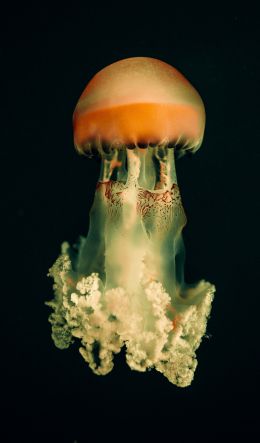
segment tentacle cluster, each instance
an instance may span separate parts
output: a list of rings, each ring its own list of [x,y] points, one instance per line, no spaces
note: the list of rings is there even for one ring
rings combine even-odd
[[[93,372],[99,375],[105,375],[113,369],[113,355],[119,352],[126,345],[126,360],[131,369],[142,371],[154,368],[166,376],[170,382],[181,387],[187,386],[191,383],[197,364],[195,352],[206,329],[206,321],[210,311],[214,288],[204,281],[200,282],[200,290],[205,294],[199,304],[172,308],[176,313],[172,320],[169,316],[171,300],[160,282],[152,281],[143,271],[141,289],[138,294],[138,300],[121,287],[104,290],[98,274],[94,273],[81,279],[72,286],[68,282],[70,278],[71,265],[69,255],[69,245],[65,243],[63,247],[63,253],[51,269],[49,274],[55,279],[55,300],[48,303],[54,310],[50,317],[52,325],[52,336],[56,346],[62,349],[67,348],[75,338],[81,341],[80,353],[89,365]]]
[[[75,337],[81,341],[80,353],[95,373],[104,375],[111,371],[113,364],[113,356],[125,345],[127,363],[133,369],[140,371],[154,368],[161,372],[173,383],[179,386],[186,386],[191,383],[197,363],[195,352],[205,332],[215,287],[204,280],[194,285],[184,283],[184,249],[181,232],[186,221],[176,177],[174,161],[174,151],[167,148],[158,147],[145,150],[139,148],[110,151],[103,155],[100,176],[90,217],[90,226],[88,236],[81,239],[75,251],[65,242],[62,247],[62,254],[50,270],[50,275],[54,280],[55,299],[47,304],[55,310],[50,317],[54,342],[61,349],[68,347]]]

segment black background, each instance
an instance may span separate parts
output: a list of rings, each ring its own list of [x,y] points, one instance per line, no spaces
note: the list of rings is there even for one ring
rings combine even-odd
[[[1,394],[1,416],[5,420],[0,432],[7,432],[3,440],[13,442],[41,441],[50,442],[127,441],[129,435],[135,441],[213,442],[218,441],[256,441],[258,429],[258,402],[257,387],[259,372],[256,362],[259,349],[259,296],[257,254],[257,222],[259,154],[259,100],[257,96],[259,57],[257,36],[258,16],[248,3],[243,6],[209,2],[208,6],[195,2],[181,6],[174,1],[168,4],[160,2],[144,6],[129,3],[97,5],[74,1],[61,6],[36,3],[15,5],[11,4],[2,16],[3,36],[1,42],[3,85],[2,102],[5,120],[2,133],[1,166],[4,195],[2,200],[3,220],[8,226],[4,228],[2,242],[6,247],[3,257],[7,270],[2,273],[2,368],[5,372]],[[216,284],[217,290],[208,327],[209,339],[204,339],[197,353],[199,363],[192,386],[178,389],[155,371],[144,374],[132,371],[127,366],[122,355],[116,357],[114,370],[104,378],[93,375],[78,353],[77,344],[62,352],[55,348],[50,338],[49,311],[43,302],[52,297],[52,283],[45,274],[58,256],[62,240],[74,242],[79,234],[87,234],[88,218],[99,169],[98,161],[79,157],[73,147],[71,118],[76,103],[86,84],[95,73],[109,63],[132,56],[148,56],[162,59],[179,69],[199,91],[205,103],[207,118],[205,137],[201,150],[193,157],[180,159],[177,163],[177,172],[188,221],[184,234],[187,251],[186,277],[189,282],[203,277]]]

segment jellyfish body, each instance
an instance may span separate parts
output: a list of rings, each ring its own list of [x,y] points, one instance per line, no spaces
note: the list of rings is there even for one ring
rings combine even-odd
[[[186,386],[191,383],[197,363],[195,352],[205,332],[215,287],[203,280],[193,285],[184,283],[184,265],[185,253],[181,231],[187,222],[177,182],[175,166],[175,153],[178,149],[183,153],[187,150],[195,152],[202,142],[205,123],[205,112],[201,98],[192,86],[176,69],[158,60],[139,57],[117,62],[100,71],[89,83],[79,100],[73,116],[75,146],[80,153],[96,151],[101,155],[101,170],[90,215],[89,233],[73,249],[65,242],[62,247],[62,254],[50,270],[50,275],[54,278],[55,299],[48,303],[54,310],[50,317],[54,342],[60,348],[68,348],[74,337],[81,340],[80,352],[95,373],[104,375],[113,369],[113,355],[126,346],[126,361],[132,369],[143,371],[154,368],[161,372],[173,383],[179,386]]]

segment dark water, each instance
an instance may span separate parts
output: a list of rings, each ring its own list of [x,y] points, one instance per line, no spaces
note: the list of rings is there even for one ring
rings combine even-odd
[[[259,345],[258,314],[259,310],[258,269],[257,223],[259,150],[258,146],[259,132],[257,91],[259,62],[257,40],[258,16],[250,7],[236,5],[197,7],[158,4],[142,7],[127,3],[116,8],[111,4],[93,6],[82,2],[61,6],[36,3],[30,5],[8,6],[2,17],[2,58],[3,114],[1,175],[4,180],[2,206],[4,257],[2,280],[1,314],[2,336],[1,366],[4,372],[1,394],[2,442],[21,442],[36,441],[53,442],[125,441],[131,436],[133,441],[152,441],[156,439],[183,442],[237,441],[240,436],[247,442],[256,441],[258,432],[257,393],[259,370],[256,363]],[[205,103],[207,118],[205,137],[200,151],[193,157],[180,159],[176,166],[188,223],[184,230],[187,258],[186,276],[188,281],[195,281],[203,277],[215,283],[217,290],[208,327],[209,339],[204,339],[198,351],[199,364],[192,387],[182,389],[174,387],[159,373],[151,371],[145,374],[132,371],[126,366],[124,355],[117,356],[114,371],[105,377],[97,377],[87,368],[75,345],[65,352],[57,350],[50,339],[49,311],[43,302],[52,297],[51,280],[45,276],[57,256],[62,241],[75,242],[79,234],[86,235],[89,213],[99,172],[98,160],[79,157],[73,147],[71,118],[76,102],[87,82],[99,69],[119,59],[131,56],[149,56],[164,60],[183,72],[199,92]]]

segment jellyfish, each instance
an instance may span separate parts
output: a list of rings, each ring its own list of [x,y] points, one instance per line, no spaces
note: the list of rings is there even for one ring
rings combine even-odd
[[[71,246],[66,242],[62,243],[61,254],[48,272],[54,280],[54,299],[46,303],[54,310],[49,318],[52,328],[52,337],[56,346],[61,349],[67,348],[74,340],[80,342],[79,352],[95,374],[104,375],[112,371],[114,355],[124,348],[127,363],[132,370],[143,371],[155,369],[161,373],[173,384],[183,387],[191,384],[197,364],[196,351],[206,331],[206,325],[215,291],[215,286],[204,280],[191,284],[185,283],[184,274],[185,252],[182,233],[186,220],[176,176],[175,158],[188,152],[196,152],[202,143],[205,124],[205,112],[202,100],[196,90],[178,70],[163,61],[145,57],[134,57],[115,62],[101,70],[91,79],[80,97],[73,114],[74,144],[79,154],[101,156],[101,168],[90,216],[89,231],[86,237],[81,236],[75,245]]]

